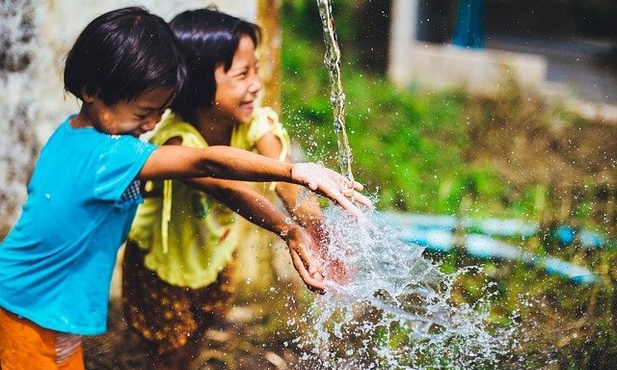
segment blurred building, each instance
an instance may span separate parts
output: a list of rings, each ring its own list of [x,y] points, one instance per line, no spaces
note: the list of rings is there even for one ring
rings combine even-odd
[[[400,86],[413,88],[419,86],[437,89],[461,86],[477,91],[489,91],[499,87],[506,77],[512,77],[522,85],[540,90],[546,95],[564,100],[583,113],[617,119],[617,23],[610,19],[610,14],[617,15],[617,1],[611,0],[584,1],[580,0],[523,1],[515,0],[461,0],[457,1],[439,0],[391,0],[390,49],[388,72],[391,80]]]

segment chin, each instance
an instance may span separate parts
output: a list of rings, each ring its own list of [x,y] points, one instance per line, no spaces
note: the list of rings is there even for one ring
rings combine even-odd
[[[250,123],[251,121],[252,116],[248,117],[245,117],[239,118],[235,120],[239,125],[245,125]]]

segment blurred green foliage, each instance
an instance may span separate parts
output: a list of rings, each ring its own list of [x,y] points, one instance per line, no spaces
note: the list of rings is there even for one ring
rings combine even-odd
[[[568,224],[584,227],[615,238],[617,221],[615,171],[617,152],[617,124],[584,119],[556,102],[549,102],[537,93],[522,90],[514,81],[504,79],[503,90],[491,96],[474,95],[464,90],[430,91],[414,85],[404,90],[389,83],[383,74],[370,72],[359,63],[350,40],[363,42],[356,37],[361,26],[353,17],[358,0],[335,1],[334,14],[338,37],[343,49],[342,74],[346,100],[346,125],[354,160],[352,167],[356,179],[378,198],[377,209],[477,217],[516,217],[535,222],[541,231],[529,239],[508,241],[539,255],[550,254],[593,270],[603,281],[590,285],[579,285],[520,262],[477,260],[463,253],[430,256],[441,261],[446,272],[468,265],[483,266],[484,280],[463,276],[453,296],[460,302],[474,302],[487,293],[480,286],[488,282],[494,282],[492,316],[495,325],[509,325],[514,319],[521,327],[519,342],[513,346],[511,358],[504,358],[502,369],[617,369],[617,301],[614,290],[617,275],[614,268],[617,252],[614,248],[586,249],[577,240],[570,246],[560,246],[553,234],[555,225]],[[336,168],[336,140],[332,126],[332,111],[329,100],[330,90],[327,70],[322,61],[324,52],[320,19],[313,0],[283,1],[283,120],[310,160],[323,161],[329,168]]]
[[[465,192],[484,197],[487,212],[477,209],[477,213],[494,213],[493,205],[507,189],[494,180],[496,174],[489,168],[473,168],[464,163],[464,150],[469,143],[468,126],[462,123],[464,105],[459,91],[439,93],[431,92],[419,94],[411,90],[400,89],[387,82],[383,76],[370,74],[344,55],[341,67],[346,97],[346,125],[354,160],[352,167],[357,180],[365,184],[369,190],[376,190],[379,199],[378,208],[410,211],[455,214]],[[330,89],[327,71],[322,61],[324,49],[321,37],[321,26],[317,9],[312,1],[285,2],[283,20],[285,27],[283,54],[283,116],[293,138],[300,138],[309,159],[324,161],[329,167],[336,168],[336,139],[332,126],[332,109],[329,101]],[[344,21],[336,23],[339,40],[341,35],[339,24],[345,25],[354,24]]]

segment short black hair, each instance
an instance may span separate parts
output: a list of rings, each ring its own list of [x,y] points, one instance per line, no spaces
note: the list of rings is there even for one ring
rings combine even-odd
[[[95,96],[108,105],[113,105],[121,101],[132,101],[145,91],[161,87],[170,88],[177,96],[186,80],[186,67],[174,36],[168,24],[161,18],[140,7],[128,7],[108,12],[97,17],[81,32],[67,56],[64,73],[65,90],[83,100],[83,93]]]
[[[247,35],[252,39],[256,48],[261,36],[261,29],[255,24],[221,12],[212,7],[202,9],[186,11],[175,16],[170,23],[171,28],[177,39],[186,64],[189,77],[185,86],[182,96],[172,103],[172,109],[186,119],[192,110],[199,107],[212,107],[214,100],[216,89],[214,74],[215,69],[222,64],[227,72],[231,67],[232,61],[242,36]]]

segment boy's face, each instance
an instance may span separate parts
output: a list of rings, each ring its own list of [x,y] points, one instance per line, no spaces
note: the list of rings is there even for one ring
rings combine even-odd
[[[255,55],[255,46],[250,36],[244,35],[240,40],[238,47],[234,55],[230,69],[226,73],[222,64],[215,69],[214,75],[216,84],[216,90],[212,112],[214,114],[222,119],[231,120],[235,123],[242,124],[249,123],[251,119],[255,100],[258,93],[263,87],[261,80],[258,74],[258,61]]]
[[[84,97],[84,104],[79,115],[83,117],[81,126],[90,126],[102,132],[114,135],[131,135],[137,137],[146,132],[153,130],[164,112],[169,106],[173,97],[171,89],[163,88],[156,88],[145,92],[138,96],[138,98],[132,101],[122,101],[111,106],[107,105],[101,100],[96,97],[90,96]]]

